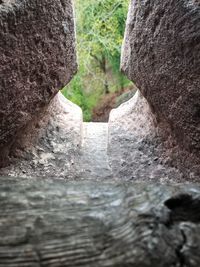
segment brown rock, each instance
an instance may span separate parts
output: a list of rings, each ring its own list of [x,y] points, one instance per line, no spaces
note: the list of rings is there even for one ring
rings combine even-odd
[[[132,0],[128,17],[125,41],[123,51],[122,69],[130,79],[134,81],[141,92],[148,102],[158,122],[171,128],[171,133],[180,146],[188,152],[200,156],[200,1],[188,1],[184,0],[174,1],[166,0],[168,1],[157,0],[153,1],[147,0],[146,1]]]
[[[182,179],[198,181],[200,173],[200,1],[163,1],[159,0],[151,1],[140,1],[136,0],[131,2],[128,17],[121,65],[122,69],[131,80],[135,82],[141,93],[145,97],[150,108],[148,116],[151,116],[154,123],[154,131],[158,137],[152,137],[151,143],[156,147],[159,145],[159,151],[156,156],[161,160],[164,165],[175,167],[181,173]],[[138,116],[137,111],[133,108],[133,118]],[[174,175],[172,180],[179,181],[179,175]],[[147,128],[146,133],[147,138],[151,134]],[[148,115],[143,111],[143,117]],[[160,144],[156,141],[160,139]]]
[[[32,121],[37,120],[38,115],[41,119],[43,113],[47,108],[51,100],[63,86],[69,82],[77,70],[75,47],[74,20],[71,0],[64,1],[56,0],[16,0],[12,1],[1,1],[0,8],[0,53],[1,57],[0,66],[0,146],[1,155],[0,158],[4,158],[3,154],[8,154],[13,143],[15,143],[16,137],[23,134],[23,129]]]

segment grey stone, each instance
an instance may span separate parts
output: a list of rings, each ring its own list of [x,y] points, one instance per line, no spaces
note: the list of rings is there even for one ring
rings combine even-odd
[[[117,108],[111,111],[108,126],[109,130],[108,143],[108,156],[113,175],[117,179],[128,181],[133,180],[144,181],[148,180],[154,182],[178,182],[190,180],[191,171],[183,172],[177,168],[171,166],[164,162],[165,156],[165,151],[163,147],[161,138],[158,136],[153,117],[151,115],[151,111],[147,101],[144,97],[143,98],[138,90],[134,97]],[[199,177],[194,176],[193,180],[198,181]]]
[[[24,132],[25,136],[22,136],[23,140],[18,140],[15,145],[12,157],[12,164],[0,169],[0,176],[5,175],[23,177],[29,178],[34,177],[55,177],[70,179],[75,179],[78,172],[80,161],[80,150],[82,142],[82,131],[83,123],[82,110],[76,105],[69,101],[59,92],[58,95],[52,100],[43,117],[38,123],[36,128],[34,123],[30,129],[30,125]]]

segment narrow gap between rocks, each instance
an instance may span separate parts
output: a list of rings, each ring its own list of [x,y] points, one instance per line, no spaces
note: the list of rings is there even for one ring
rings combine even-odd
[[[77,0],[75,3],[75,14],[76,28],[77,44],[78,62],[79,68],[78,72],[72,80],[62,91],[65,97],[82,108],[84,122],[108,122],[110,111],[131,98],[136,93],[136,88],[133,83],[128,80],[120,71],[120,66],[121,48],[124,36],[126,19],[128,11],[129,0],[102,0],[104,1],[88,0],[83,1],[81,0]]]

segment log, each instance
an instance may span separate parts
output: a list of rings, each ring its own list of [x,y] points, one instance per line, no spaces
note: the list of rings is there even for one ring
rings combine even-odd
[[[10,177],[1,177],[0,184],[0,267],[74,267],[78,266],[105,267],[113,266],[118,267],[172,267],[200,266],[200,185],[165,185],[161,184],[100,182],[96,181],[70,182],[59,180],[26,179]]]

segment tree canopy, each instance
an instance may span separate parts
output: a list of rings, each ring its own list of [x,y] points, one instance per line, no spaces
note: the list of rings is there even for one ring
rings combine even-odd
[[[90,110],[95,106],[96,102],[100,97],[103,94],[118,90],[124,87],[128,82],[120,72],[120,59],[121,47],[123,39],[129,0],[75,0],[76,20],[77,42],[79,71],[77,75],[64,92],[67,97],[74,102],[82,107],[86,120],[90,120]]]

